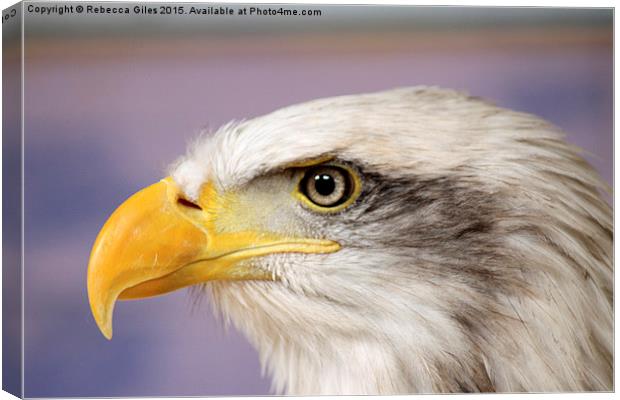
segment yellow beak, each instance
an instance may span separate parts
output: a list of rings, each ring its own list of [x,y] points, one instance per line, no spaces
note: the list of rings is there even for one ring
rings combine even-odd
[[[291,238],[267,232],[215,228],[218,211],[224,209],[227,201],[209,184],[204,186],[198,204],[189,203],[181,197],[180,192],[171,178],[167,178],[134,194],[113,213],[101,229],[92,250],[88,268],[87,283],[90,305],[94,318],[103,334],[109,340],[112,336],[112,316],[116,299],[135,299],[159,295],[191,285],[212,280],[272,279],[270,273],[251,267],[239,265],[239,261],[274,253],[296,252],[307,253],[327,253],[337,251],[340,247],[338,243],[326,240]]]

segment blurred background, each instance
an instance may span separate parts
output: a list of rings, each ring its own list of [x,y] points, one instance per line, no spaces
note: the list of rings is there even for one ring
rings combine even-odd
[[[321,16],[290,17],[276,16],[63,15],[39,16],[25,12],[25,395],[29,397],[256,395],[271,393],[268,378],[262,377],[256,352],[233,328],[227,331],[212,315],[209,304],[193,305],[187,290],[144,301],[116,304],[113,341],[104,340],[90,313],[86,290],[86,269],[91,245],[108,215],[128,196],[162,177],[166,166],[183,153],[187,143],[202,128],[215,128],[229,120],[254,117],[286,105],[325,96],[366,92],[413,85],[437,85],[461,90],[496,101],[499,105],[539,115],[565,130],[569,141],[584,148],[590,161],[611,185],[612,173],[612,9],[480,8],[376,6],[283,6],[287,9],[321,10]],[[104,6],[136,6],[132,3],[108,3]],[[227,4],[236,10],[247,5]]]

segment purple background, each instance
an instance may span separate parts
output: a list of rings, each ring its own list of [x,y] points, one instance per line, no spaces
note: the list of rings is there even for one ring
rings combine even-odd
[[[213,128],[232,119],[249,118],[293,103],[326,96],[372,91],[419,84],[447,86],[494,100],[500,105],[540,115],[566,130],[569,140],[590,152],[589,158],[609,183],[612,177],[612,14],[610,10],[482,9],[320,6],[325,15],[312,19],[231,17],[227,20],[183,17],[26,17],[25,116],[25,232],[25,393],[27,397],[269,394],[269,380],[261,377],[257,355],[245,339],[232,329],[226,332],[205,303],[194,306],[185,290],[154,299],[116,304],[114,340],[108,341],[100,334],[90,314],[86,290],[86,268],[91,245],[106,217],[130,194],[162,177],[165,167],[183,152],[187,141],[205,126]]]

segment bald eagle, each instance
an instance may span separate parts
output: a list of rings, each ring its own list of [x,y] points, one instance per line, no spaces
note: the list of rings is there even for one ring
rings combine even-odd
[[[327,98],[287,107],[264,116],[224,126],[213,134],[201,136],[171,168],[168,177],[134,194],[113,213],[100,231],[92,250],[86,282],[93,316],[105,337],[112,337],[112,313],[116,300],[153,296],[190,286],[196,287],[254,344],[278,394],[373,394],[488,391],[612,391],[612,212],[601,193],[609,189],[558,129],[535,116],[503,109],[478,98],[440,88],[414,87],[374,93]]]

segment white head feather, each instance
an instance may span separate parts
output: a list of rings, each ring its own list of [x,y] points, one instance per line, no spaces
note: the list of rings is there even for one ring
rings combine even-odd
[[[287,164],[328,154],[354,164],[367,173],[364,183],[377,189],[367,194],[374,205],[340,213],[329,223],[309,221],[319,235],[333,236],[343,243],[343,250],[327,255],[272,255],[253,262],[279,276],[279,282],[218,282],[205,286],[219,310],[246,334],[259,351],[263,364],[273,379],[275,391],[296,394],[358,394],[466,391],[549,391],[612,390],[612,234],[611,209],[598,192],[606,186],[556,128],[533,116],[506,110],[457,92],[432,88],[409,88],[369,94],[323,99],[289,107],[261,117],[223,127],[214,134],[201,137],[172,169],[172,175],[188,197],[195,198],[201,185],[210,179],[223,191],[247,186],[261,176],[280,169]]]

